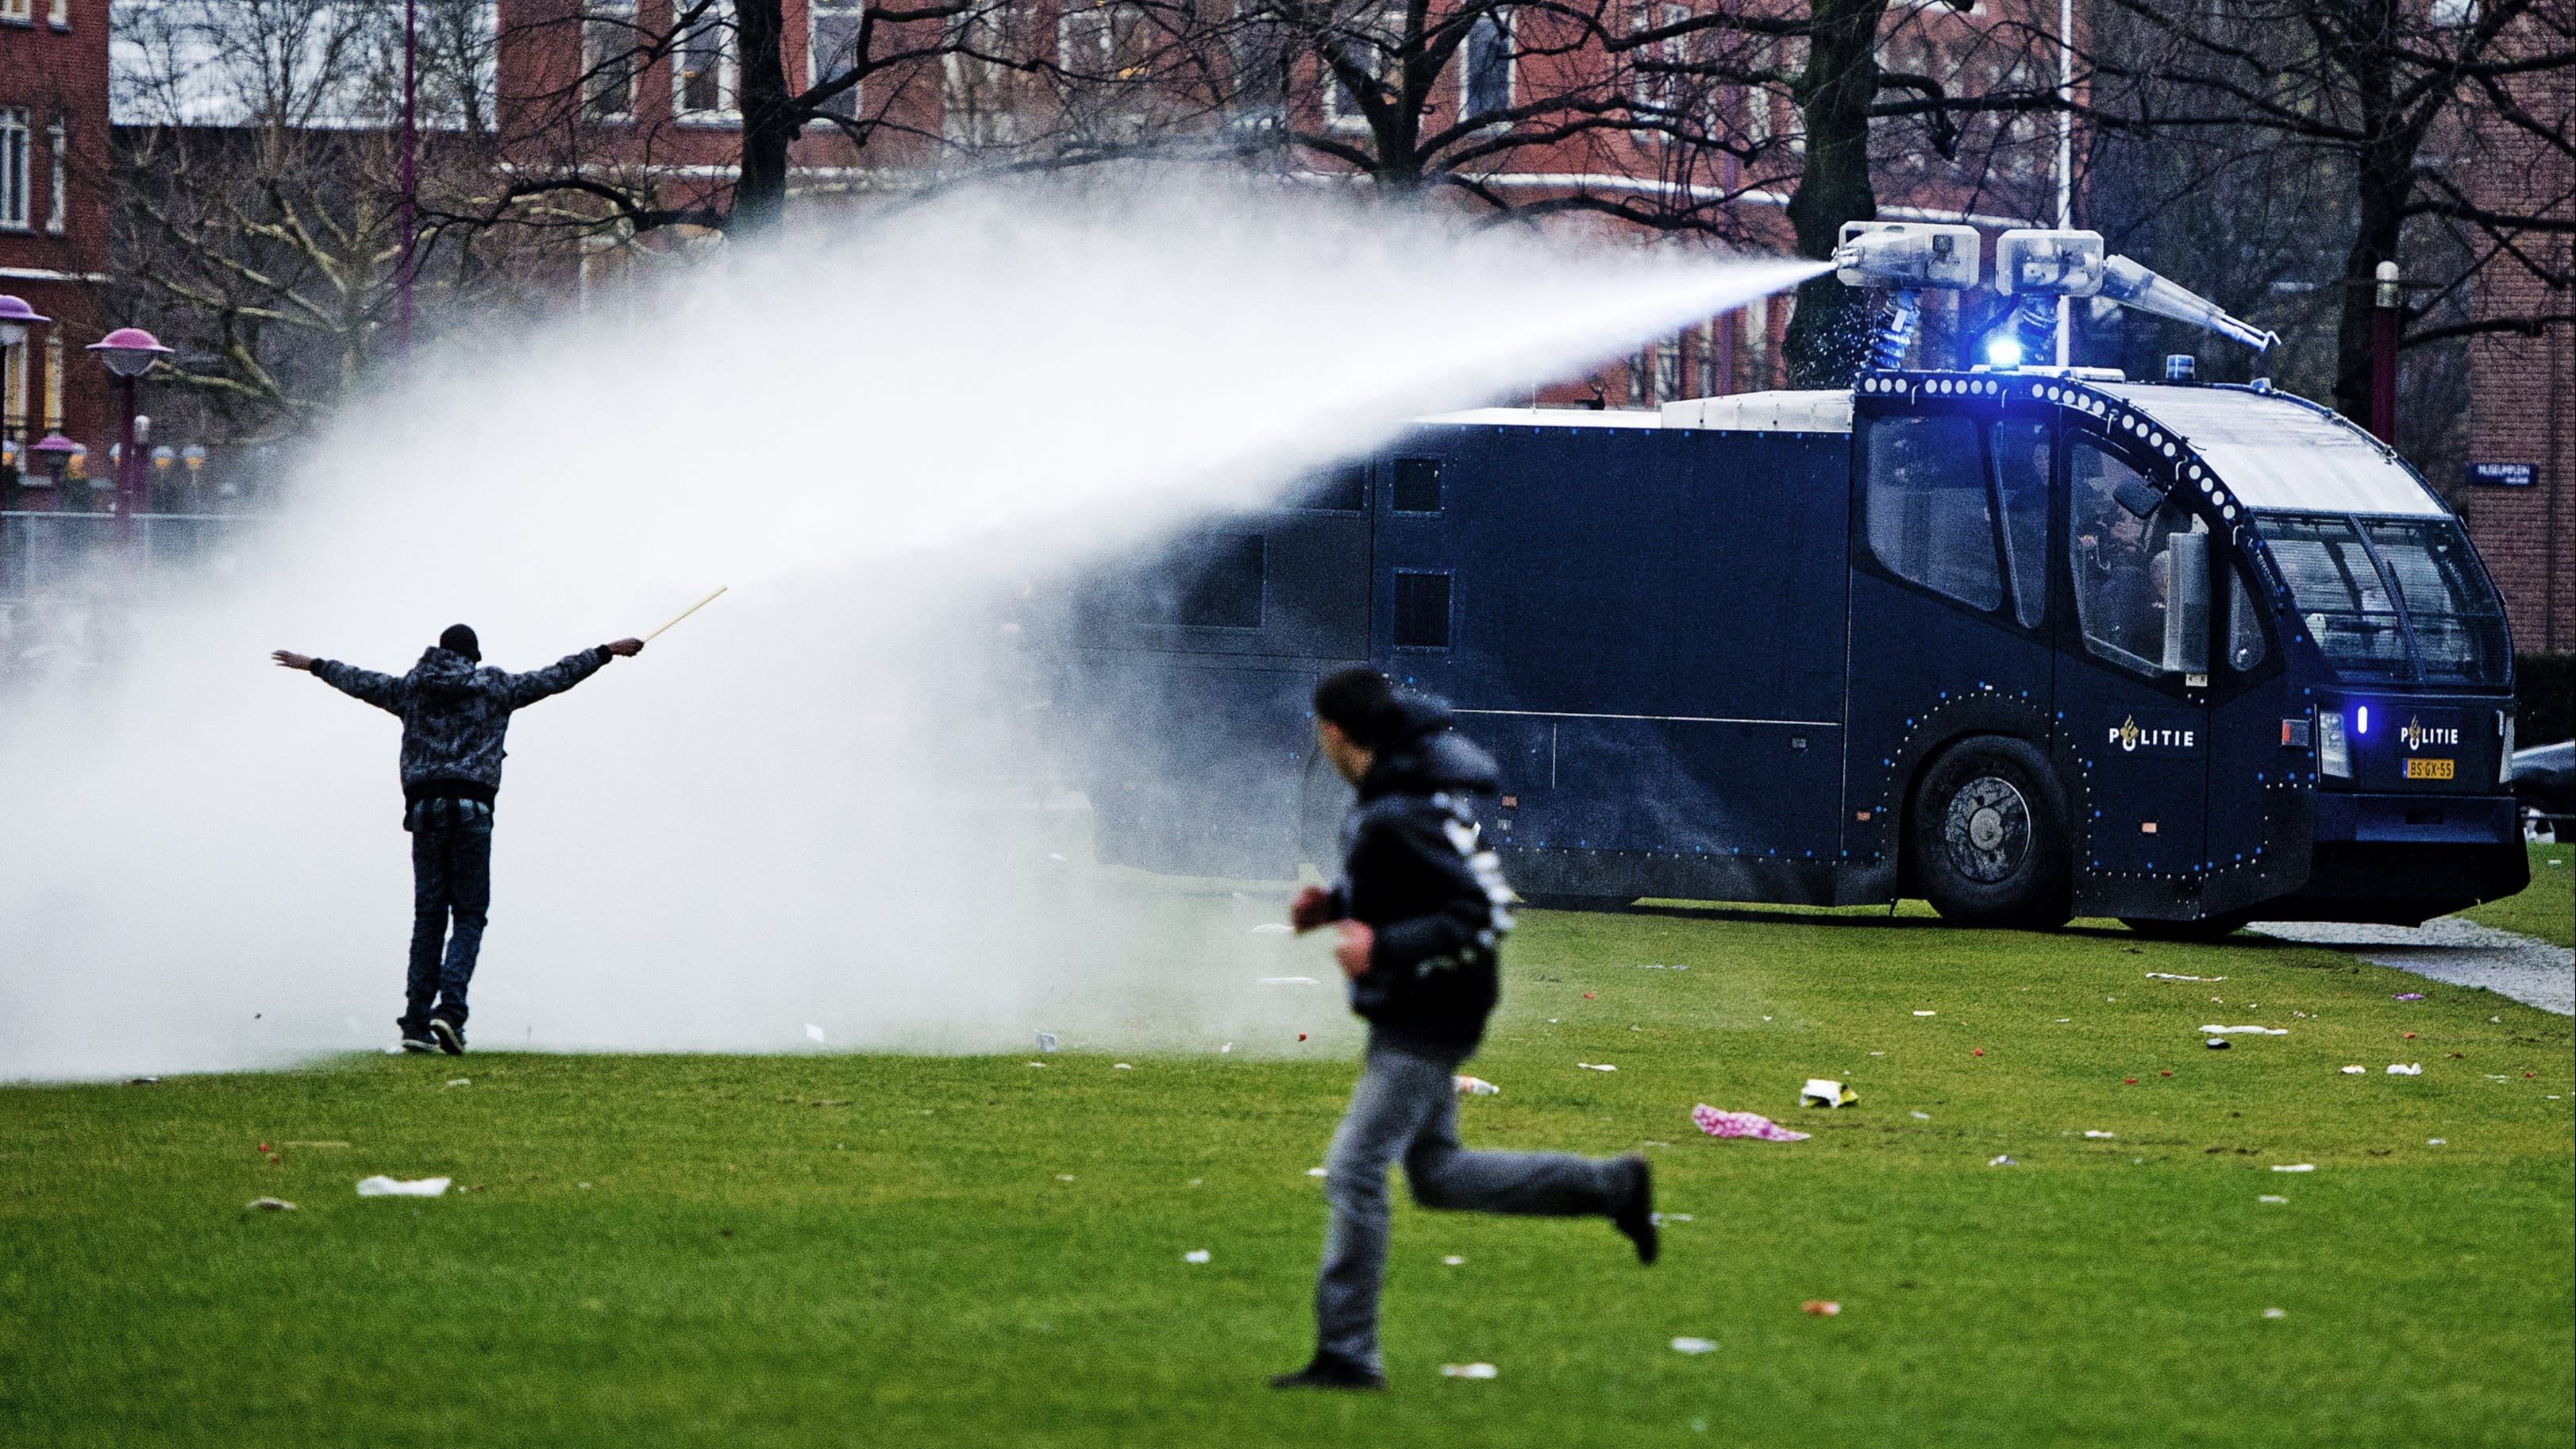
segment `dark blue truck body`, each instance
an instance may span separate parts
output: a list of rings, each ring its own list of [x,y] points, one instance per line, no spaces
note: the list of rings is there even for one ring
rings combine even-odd
[[[1271,511],[1220,520],[1094,581],[1081,608],[1070,680],[1102,859],[1164,872],[1277,878],[1324,857],[1346,791],[1314,759],[1306,694],[1325,672],[1362,661],[1446,699],[1502,764],[1505,785],[1483,822],[1516,888],[1538,902],[1607,903],[1650,897],[1856,905],[1927,893],[1948,912],[2050,924],[2071,912],[2217,929],[2249,916],[2410,921],[2520,889],[2528,871],[2502,766],[2512,681],[2501,611],[2456,525],[2394,458],[2311,404],[2251,390],[2146,387],[2025,374],[1886,373],[1845,394],[1767,394],[1629,414],[1495,409],[1431,421]],[[2207,615],[2170,603],[2189,592],[2183,553],[2207,555]],[[2367,709],[2342,735],[2339,777],[2319,757],[2334,724]],[[2153,510],[2113,513],[2115,484]]]

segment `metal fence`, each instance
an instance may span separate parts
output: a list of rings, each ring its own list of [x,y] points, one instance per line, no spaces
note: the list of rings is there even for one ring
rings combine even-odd
[[[0,511],[0,683],[22,673],[50,673],[92,665],[117,652],[117,643],[139,604],[180,580],[207,568],[226,569],[250,530],[268,521],[260,515]]]

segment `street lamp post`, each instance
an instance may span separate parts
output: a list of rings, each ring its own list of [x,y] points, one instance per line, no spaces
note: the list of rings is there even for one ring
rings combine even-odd
[[[103,364],[120,380],[120,437],[115,484],[117,510],[124,519],[124,529],[131,536],[137,532],[133,517],[142,511],[146,473],[137,438],[137,386],[140,378],[172,351],[143,328],[118,328],[85,350],[98,354]]]
[[[27,420],[14,414],[19,380],[12,378],[9,364],[17,349],[27,338],[32,327],[46,324],[50,319],[38,313],[22,299],[14,295],[0,294],[0,439],[15,441],[16,435],[24,430]]]

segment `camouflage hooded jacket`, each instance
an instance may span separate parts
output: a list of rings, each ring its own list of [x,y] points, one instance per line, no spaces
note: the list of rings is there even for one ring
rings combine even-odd
[[[460,653],[431,646],[410,672],[397,678],[333,660],[315,660],[311,671],[334,688],[398,716],[404,723],[399,767],[407,801],[443,796],[492,802],[501,778],[505,736],[512,711],[573,687],[600,669],[612,656],[605,647],[586,648],[542,669],[516,675],[476,664]]]

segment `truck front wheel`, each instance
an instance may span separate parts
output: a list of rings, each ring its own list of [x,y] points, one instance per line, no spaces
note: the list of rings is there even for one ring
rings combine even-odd
[[[1920,779],[1909,820],[1908,842],[1914,876],[1937,911],[1946,919],[1974,925],[2009,925],[2051,930],[2071,917],[2069,839],[2046,757],[2026,741],[2004,736],[1979,736],[1956,744],[1937,758]]]

